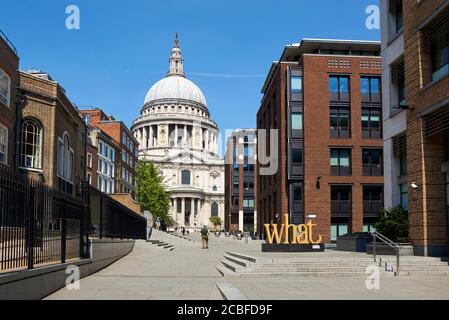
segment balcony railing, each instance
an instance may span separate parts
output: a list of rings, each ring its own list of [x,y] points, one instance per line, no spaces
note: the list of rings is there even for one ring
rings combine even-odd
[[[363,201],[363,208],[364,216],[367,217],[378,217],[378,216],[381,211],[383,207],[383,202],[380,200],[372,200],[370,201]]]
[[[381,165],[364,165],[363,168],[363,176],[382,176],[383,174],[383,170]]]
[[[331,202],[331,213],[332,217],[351,217],[351,211],[352,213],[351,206],[351,201],[347,200],[341,200],[337,201],[333,200]]]

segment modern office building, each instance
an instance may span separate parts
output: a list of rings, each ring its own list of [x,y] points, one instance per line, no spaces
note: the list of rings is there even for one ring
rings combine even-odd
[[[317,226],[315,231],[322,235],[325,242],[335,241],[338,236],[353,232],[370,230],[383,206],[383,160],[380,42],[370,41],[304,39],[299,43],[286,46],[279,60],[273,63],[262,89],[263,99],[257,115],[257,129],[277,129],[277,137],[267,133],[265,142],[258,138],[259,158],[264,151],[264,144],[271,148],[270,157],[278,158],[278,171],[272,175],[264,175],[261,170],[265,167],[258,162],[258,204],[259,230],[266,223],[282,223],[284,214],[289,213],[290,223],[298,224],[312,220]]]
[[[427,256],[440,256],[448,254],[449,214],[449,0],[422,0],[420,1],[403,1],[403,13],[406,117],[407,127],[407,176],[409,219],[409,237],[415,249],[415,254]]]
[[[224,162],[219,153],[219,129],[217,125],[211,118],[205,97],[200,88],[187,78],[184,72],[184,62],[177,35],[176,37],[169,61],[169,70],[165,78],[154,84],[148,92],[139,116],[132,125],[132,130],[140,146],[139,161],[153,161],[166,178],[166,184],[171,196],[171,215],[179,226],[199,227],[203,225],[211,225],[209,218],[216,215],[224,222]]]
[[[256,176],[257,178],[256,163],[257,157],[256,153],[257,137],[255,129],[240,129],[235,131],[228,137],[227,144],[225,167],[225,229],[231,232],[241,231],[244,232],[249,232],[254,235],[258,233],[257,216],[257,185]]]
[[[15,139],[16,133],[16,89],[18,81],[19,58],[16,49],[0,29],[0,164],[1,164],[14,168]]]

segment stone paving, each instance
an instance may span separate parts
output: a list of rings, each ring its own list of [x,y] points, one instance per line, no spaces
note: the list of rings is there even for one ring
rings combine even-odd
[[[449,299],[449,276],[423,276],[381,277],[379,290],[368,290],[365,285],[366,277],[336,278],[306,278],[296,277],[284,278],[280,277],[272,278],[268,277],[227,279],[222,278],[216,267],[226,251],[239,251],[260,256],[260,241],[251,241],[247,244],[231,238],[218,238],[210,236],[210,250],[201,250],[199,234],[189,235],[196,242],[191,242],[161,233],[155,233],[152,238],[173,243],[176,249],[171,252],[142,241],[136,242],[133,252],[102,271],[81,280],[80,290],[62,289],[47,298],[51,300],[68,299],[83,300],[98,299],[169,300],[191,300],[224,299],[217,287],[217,283],[225,283],[238,289],[242,295],[255,300],[293,299],[297,300],[318,299],[330,300],[339,299],[351,300],[360,299]],[[339,253],[331,252],[326,255],[337,255]]]

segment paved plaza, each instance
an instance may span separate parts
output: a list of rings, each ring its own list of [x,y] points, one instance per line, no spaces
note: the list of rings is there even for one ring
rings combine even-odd
[[[287,277],[223,278],[216,268],[226,251],[242,252],[256,256],[282,258],[282,254],[261,254],[259,241],[251,241],[247,244],[241,241],[230,238],[221,238],[211,237],[209,250],[202,250],[198,233],[189,237],[195,241],[189,241],[165,234],[155,233],[152,238],[172,243],[175,249],[171,251],[139,240],[130,254],[100,272],[81,280],[79,290],[62,289],[46,298],[50,300],[70,299],[81,300],[105,299],[110,300],[128,299],[146,300],[151,299],[213,300],[224,299],[216,284],[230,288],[239,293],[237,297],[259,300],[294,299],[298,300],[317,299],[364,299],[449,299],[449,276],[399,276],[381,275],[379,290],[367,290],[365,283],[368,275],[351,277]],[[351,258],[348,254],[328,250],[324,255]],[[317,257],[324,254],[316,252]],[[311,255],[302,255],[305,259]],[[293,254],[295,259],[299,254]]]

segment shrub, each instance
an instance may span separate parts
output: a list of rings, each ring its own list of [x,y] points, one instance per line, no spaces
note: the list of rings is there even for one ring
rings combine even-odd
[[[408,242],[408,212],[401,207],[394,207],[396,208],[385,209],[384,208],[380,214],[378,222],[374,224],[374,228],[380,233],[395,242]]]

